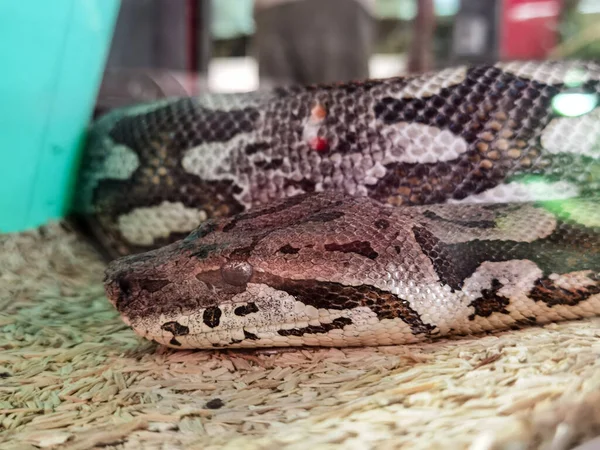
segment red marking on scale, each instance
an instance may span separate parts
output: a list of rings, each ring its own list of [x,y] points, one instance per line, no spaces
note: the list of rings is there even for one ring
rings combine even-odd
[[[319,152],[323,152],[328,150],[329,149],[329,145],[327,140],[323,138],[319,137],[317,137],[310,140],[309,144],[311,148],[312,149]]]

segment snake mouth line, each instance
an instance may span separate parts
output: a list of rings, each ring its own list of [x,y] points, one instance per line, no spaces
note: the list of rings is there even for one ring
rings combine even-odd
[[[205,333],[178,335],[167,332],[159,336],[150,334],[140,329],[135,329],[138,334],[159,344],[178,349],[198,348],[203,349],[264,347],[289,347],[302,345],[311,346],[333,347],[340,346],[358,346],[416,342],[424,340],[424,336],[415,336],[407,327],[399,325],[398,319],[388,321],[387,327],[380,327],[380,332],[369,329],[367,325],[359,327],[352,327],[352,320],[346,317],[342,317],[329,322],[318,325],[300,326],[296,324],[282,324],[275,323],[267,327],[252,327],[231,329],[226,333]]]

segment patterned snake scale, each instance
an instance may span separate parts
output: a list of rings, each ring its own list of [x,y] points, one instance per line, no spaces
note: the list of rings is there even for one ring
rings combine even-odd
[[[113,111],[98,121],[91,131],[77,191],[76,209],[107,253],[118,258],[107,267],[105,285],[108,297],[129,325],[140,335],[174,348],[244,347],[317,345],[336,346],[406,344],[441,336],[469,334],[600,315],[600,63],[571,60],[567,62],[505,62],[494,65],[451,68],[416,76],[321,86],[291,87],[263,92],[170,99]]]

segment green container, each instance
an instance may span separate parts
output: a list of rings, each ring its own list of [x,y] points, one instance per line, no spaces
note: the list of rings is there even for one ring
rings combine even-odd
[[[120,0],[1,0],[0,8],[0,232],[15,232],[39,226],[50,220],[63,217],[68,211],[77,168],[80,149],[94,106],[120,5]]]

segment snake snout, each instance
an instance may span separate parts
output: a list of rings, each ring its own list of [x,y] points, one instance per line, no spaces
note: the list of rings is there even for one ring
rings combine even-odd
[[[130,297],[131,291],[131,282],[125,277],[118,273],[109,275],[107,270],[107,274],[105,278],[104,287],[106,295],[110,302],[116,307],[119,312],[121,312],[124,300]]]
[[[106,270],[105,283],[104,285],[106,294],[110,302],[116,307],[119,312],[123,312],[126,306],[131,302],[135,288],[135,284],[131,276],[131,272],[126,270],[112,270],[111,266]]]
[[[170,284],[171,280],[166,275],[165,271],[161,269],[161,264],[157,264],[155,260],[144,255],[134,255],[136,256],[121,258],[110,263],[105,272],[105,291],[108,298],[120,313],[126,313],[132,308],[132,304],[142,302]],[[131,260],[135,257],[135,261]]]

